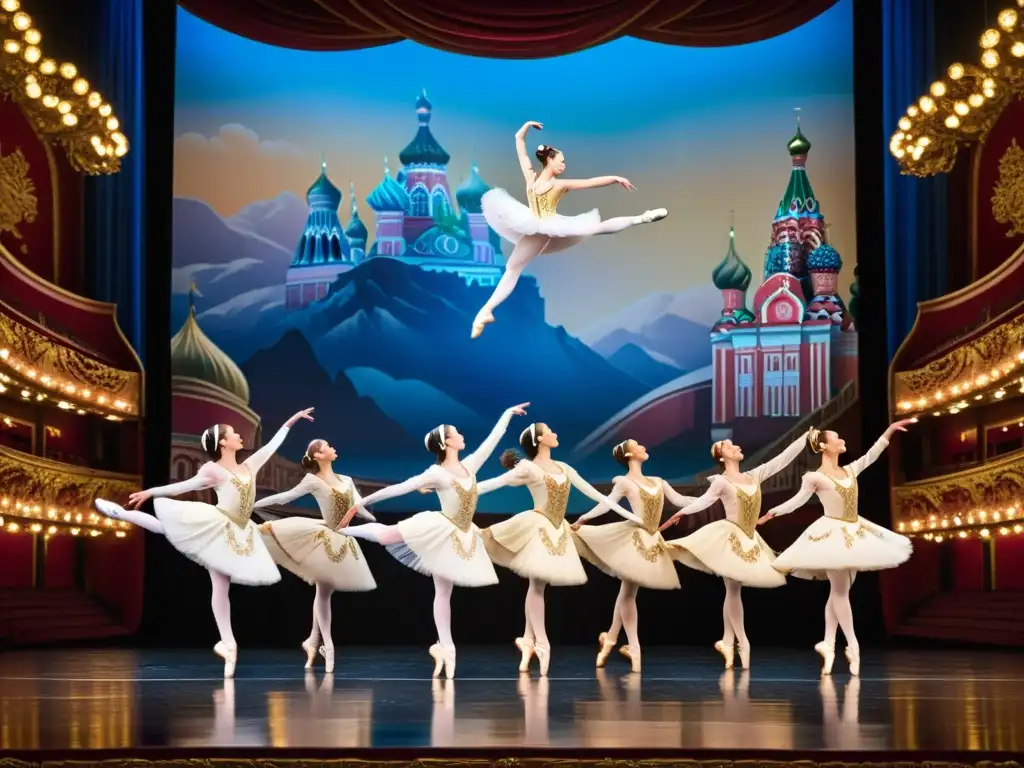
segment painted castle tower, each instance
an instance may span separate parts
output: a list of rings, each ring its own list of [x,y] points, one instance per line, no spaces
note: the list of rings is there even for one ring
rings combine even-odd
[[[849,313],[838,294],[837,283],[842,264],[840,254],[828,243],[824,219],[805,169],[811,144],[803,135],[798,121],[796,134],[787,146],[793,162],[789,182],[773,220],[771,242],[766,252],[762,284],[754,291],[752,311],[746,308],[746,297],[753,273],[736,252],[733,229],[726,258],[715,268],[711,278],[723,295],[723,310],[711,333],[713,371],[712,440],[732,438],[738,430],[749,440],[759,443],[765,435],[778,434],[778,418],[793,421],[820,408],[856,376],[857,337]]]
[[[351,222],[343,229],[337,214],[343,195],[327,177],[324,163],[320,175],[307,194],[310,215],[287,275],[286,308],[296,310],[324,297],[339,274],[352,269],[368,258],[393,257],[430,271],[456,273],[471,285],[494,286],[501,277],[500,239],[487,225],[482,215],[481,198],[490,188],[481,178],[477,164],[452,196],[446,169],[451,155],[438,143],[430,128],[432,105],[423,91],[415,103],[418,126],[412,141],[398,154],[403,168],[393,177],[385,157],[382,181],[366,197],[366,204],[375,214],[374,241],[369,245],[369,232],[359,215],[354,189],[350,183]]]

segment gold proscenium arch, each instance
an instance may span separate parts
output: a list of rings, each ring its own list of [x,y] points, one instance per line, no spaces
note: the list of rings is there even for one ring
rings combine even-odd
[[[1006,8],[998,14],[996,27],[985,30],[979,40],[981,51],[978,65],[954,63],[947,68],[947,77],[932,83],[928,92],[908,107],[890,141],[890,150],[905,174],[923,177],[951,171],[960,148],[984,139],[1010,100],[1024,95],[1024,9],[1024,0],[1016,0],[1017,8]]]
[[[66,61],[61,63],[45,56],[41,47],[42,35],[34,26],[31,16],[23,10],[22,0],[0,0],[0,36],[4,37],[0,51],[0,93],[8,95],[19,105],[35,129],[41,136],[62,146],[73,168],[80,172],[95,175],[116,173],[120,169],[121,159],[128,153],[128,142],[111,107],[80,73],[74,64]]]

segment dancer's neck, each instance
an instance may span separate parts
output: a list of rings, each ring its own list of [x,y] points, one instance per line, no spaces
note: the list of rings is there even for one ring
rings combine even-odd
[[[642,463],[638,461],[634,461],[630,460],[628,470],[627,477],[634,481],[645,482],[647,479],[643,473],[642,468]]]
[[[215,463],[233,474],[237,474],[237,472],[241,466],[236,459],[236,452],[222,449],[221,457]]]
[[[821,463],[821,470],[827,473],[839,470],[838,455],[822,454]]]
[[[321,479],[328,480],[335,475],[331,461],[318,461],[318,469],[316,473]]]
[[[537,453],[533,459],[533,462],[543,467],[545,464],[552,465],[556,465],[551,456],[551,451],[549,447],[545,445],[539,445]]]
[[[740,467],[738,462],[732,460],[728,460],[723,463],[723,475],[730,479],[742,482],[746,481],[745,475],[741,472]]]
[[[446,455],[444,459],[441,463],[442,467],[451,472],[457,469],[462,469],[462,464],[458,453],[454,451],[450,451]]]

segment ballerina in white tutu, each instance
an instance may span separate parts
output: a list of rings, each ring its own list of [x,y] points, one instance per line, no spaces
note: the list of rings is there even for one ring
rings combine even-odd
[[[498,579],[481,539],[480,530],[473,522],[478,494],[476,474],[491,455],[504,435],[513,415],[525,415],[529,402],[507,409],[485,441],[471,454],[460,460],[459,453],[466,448],[465,439],[453,425],[441,424],[424,437],[425,448],[436,456],[436,463],[424,472],[403,482],[380,490],[360,500],[347,513],[343,525],[366,506],[415,491],[436,492],[441,504],[441,512],[422,512],[393,525],[370,523],[347,528],[346,534],[384,545],[391,555],[408,567],[433,578],[435,589],[433,612],[439,640],[428,650],[435,663],[433,676],[438,677],[443,669],[448,680],[455,676],[456,650],[452,637],[450,600],[453,586],[480,587],[496,584]]]
[[[526,136],[530,128],[542,129],[542,123],[531,121],[524,124],[515,135],[516,151],[525,180],[528,206],[522,204],[503,189],[497,188],[487,191],[482,198],[482,212],[489,226],[515,246],[506,263],[504,273],[491,296],[475,317],[471,333],[472,339],[480,336],[486,324],[494,322],[493,311],[512,293],[525,267],[538,256],[564,250],[594,235],[614,234],[636,225],[654,222],[666,217],[669,213],[663,208],[649,210],[641,215],[618,217],[602,221],[597,209],[578,216],[563,216],[556,212],[558,203],[568,191],[597,188],[618,184],[628,191],[636,191],[628,179],[618,176],[603,176],[586,179],[561,179],[566,167],[564,154],[556,148],[543,144],[539,145],[535,153],[542,166],[540,174],[536,173],[527,152]]]
[[[95,500],[95,508],[108,517],[125,521],[164,536],[177,550],[209,571],[212,584],[211,606],[221,639],[214,647],[214,652],[225,660],[224,677],[233,677],[237,658],[237,645],[232,631],[229,596],[229,584],[266,585],[279,582],[281,575],[251,518],[255,499],[255,478],[260,469],[283,443],[291,427],[301,419],[313,421],[311,407],[293,415],[269,442],[240,463],[236,459],[237,451],[244,449],[242,438],[230,425],[218,424],[206,430],[201,437],[202,448],[210,459],[192,479],[131,494],[126,508],[102,499]],[[213,488],[217,499],[216,506],[203,502],[178,500],[169,497]],[[137,510],[149,498],[154,498],[155,517]]]
[[[846,451],[845,443],[836,432],[812,430],[809,436],[810,448],[822,456],[820,469],[805,474],[799,491],[793,498],[771,510],[758,521],[759,525],[775,517],[793,512],[816,494],[823,507],[823,515],[802,532],[796,542],[778,556],[773,565],[779,571],[801,578],[828,578],[831,588],[825,611],[825,638],[814,647],[823,660],[822,675],[831,674],[834,659],[837,628],[841,627],[847,642],[846,654],[851,674],[858,675],[860,666],[859,646],[855,633],[849,592],[857,572],[895,568],[908,560],[912,553],[912,544],[909,539],[859,516],[857,477],[885,451],[893,434],[906,428],[914,419],[894,422],[865,455],[844,467],[839,466],[838,457]]]
[[[670,541],[669,545],[674,557],[688,567],[721,576],[725,584],[725,597],[723,605],[723,638],[713,646],[724,658],[726,670],[733,668],[734,654],[738,647],[742,669],[749,669],[750,646],[745,630],[741,590],[743,586],[765,588],[779,587],[785,584],[785,577],[772,566],[776,555],[756,531],[762,500],[761,483],[791,464],[807,446],[806,433],[775,458],[744,473],[739,468],[744,455],[740,446],[727,439],[713,443],[711,456],[723,465],[723,473],[712,477],[708,491],[678,512],[664,525],[664,529],[676,524],[682,516],[698,512],[719,501],[724,505],[726,517],[703,526],[688,536]]]
[[[680,583],[669,549],[659,530],[665,499],[677,507],[683,507],[695,500],[680,494],[661,478],[645,477],[641,467],[649,458],[646,447],[631,438],[613,447],[613,458],[628,469],[627,475],[615,477],[608,497],[611,501],[628,500],[630,508],[642,518],[641,524],[625,521],[596,526],[586,525],[588,521],[610,510],[602,503],[577,519],[571,528],[575,533],[575,543],[581,556],[606,573],[621,580],[621,587],[614,606],[611,627],[598,636],[599,650],[596,661],[597,668],[603,667],[609,654],[616,646],[621,627],[625,629],[628,645],[619,649],[621,654],[631,660],[632,672],[641,672],[641,649],[638,636],[637,592],[640,587],[659,590],[680,589]]]
[[[263,498],[253,506],[257,509],[286,504],[308,494],[315,498],[322,516],[321,521],[298,516],[273,520],[258,526],[264,542],[277,564],[315,587],[312,632],[301,645],[306,654],[306,669],[312,668],[318,650],[325,660],[327,673],[333,672],[335,659],[331,627],[332,618],[331,597],[334,591],[357,592],[374,590],[377,586],[356,539],[344,534],[341,524],[348,510],[361,499],[352,478],[334,473],[332,465],[338,453],[325,439],[312,440],[300,462],[307,473],[299,484],[290,490]],[[374,522],[374,517],[363,509],[356,513]]]
[[[534,501],[534,507],[484,530],[484,541],[489,555],[494,562],[529,580],[525,604],[525,629],[522,637],[516,638],[515,643],[522,655],[519,671],[527,672],[532,655],[537,654],[542,677],[547,674],[550,661],[550,646],[546,632],[544,594],[546,586],[576,586],[586,583],[587,578],[575,546],[571,529],[565,518],[570,489],[575,487],[595,502],[611,509],[636,525],[643,525],[641,519],[600,493],[578,475],[571,466],[552,460],[551,450],[559,445],[556,433],[543,423],[533,423],[519,436],[525,459],[515,451],[506,451],[501,458],[501,464],[511,470],[500,476],[480,483],[477,490],[482,494],[507,486],[527,486]]]

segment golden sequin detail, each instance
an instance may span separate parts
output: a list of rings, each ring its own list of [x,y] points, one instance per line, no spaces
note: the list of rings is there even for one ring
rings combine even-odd
[[[552,556],[560,557],[565,555],[569,539],[568,531],[563,528],[557,544],[552,542],[546,530],[541,527],[538,531],[538,535],[543,545]]]
[[[478,497],[477,484],[474,476],[470,489],[465,489],[457,479],[453,479],[451,485],[458,497],[460,505],[458,512],[453,516],[444,515],[460,530],[466,532],[470,529],[475,514]]]
[[[547,491],[547,498],[544,509],[538,511],[547,518],[554,528],[559,529],[564,521],[571,485],[569,481],[568,473],[563,466],[564,481],[560,483],[553,478],[549,473],[544,472],[544,478]]]
[[[332,563],[341,563],[350,551],[352,555],[357,561],[359,558],[359,550],[355,542],[354,538],[347,536],[342,537],[344,540],[339,550],[335,550],[333,544],[331,537],[331,532],[324,530],[319,530],[314,536],[314,542],[318,543],[322,543],[326,555]]]
[[[733,484],[737,499],[739,510],[738,519],[736,523],[748,538],[752,538],[756,528],[756,524],[759,517],[762,503],[762,494],[759,484],[752,495],[745,492],[735,484]]]
[[[635,547],[640,555],[648,562],[655,563],[665,552],[664,544],[659,540],[649,547],[645,545],[641,532],[635,529],[631,538],[632,543]]]
[[[453,549],[458,557],[467,561],[471,560],[475,555],[477,549],[478,537],[474,534],[472,544],[468,550],[467,550],[462,542],[458,531],[453,530],[450,534]]]
[[[229,546],[236,555],[247,557],[252,555],[254,550],[254,531],[251,527],[246,531],[247,535],[245,544],[240,543],[236,536],[236,532],[237,528],[234,523],[229,521],[225,523],[224,531],[227,542]]]
[[[758,562],[761,552],[760,544],[756,543],[751,549],[744,551],[742,542],[736,533],[730,533],[728,541],[733,552],[744,562],[750,564]]]
[[[555,216],[558,203],[565,193],[565,189],[560,189],[553,187],[541,195],[534,192],[531,185],[527,191],[527,197],[529,206],[534,215],[540,218],[547,218]]]
[[[827,539],[831,536],[832,531],[830,530],[823,534],[816,536],[808,534],[807,539],[812,542],[817,543],[823,541]]]
[[[337,529],[345,515],[352,506],[353,498],[351,490],[347,490],[343,492],[331,487],[331,509],[327,523],[328,527],[332,529]]]
[[[843,503],[843,511],[842,516],[837,519],[847,523],[854,523],[858,522],[858,486],[856,478],[849,474],[848,470],[846,471],[852,482],[849,487],[841,485],[839,481],[828,475],[826,475],[832,482]]]
[[[255,487],[254,478],[250,476],[249,481],[244,481],[232,474],[230,481],[235,488],[239,497],[237,513],[233,513],[221,507],[215,507],[239,528],[245,529],[252,515],[255,501]]]
[[[657,484],[656,490],[652,492],[643,487],[640,483],[635,483],[641,492],[643,507],[642,517],[644,528],[650,533],[655,533],[659,528],[663,511],[663,492],[662,481],[657,478],[652,478]]]

